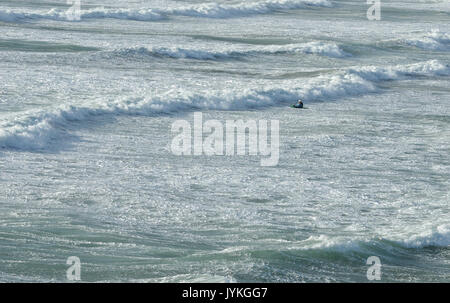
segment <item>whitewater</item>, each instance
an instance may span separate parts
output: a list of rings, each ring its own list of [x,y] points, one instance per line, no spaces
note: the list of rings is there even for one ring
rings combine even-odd
[[[80,257],[84,282],[367,282],[367,258],[377,256],[382,262],[382,282],[450,282],[450,232],[450,8],[447,1],[425,0],[414,3],[404,0],[382,2],[381,21],[367,20],[368,3],[359,0],[163,1],[82,0],[79,19],[74,19],[65,0],[0,2],[0,282],[66,282],[67,257]],[[258,156],[175,156],[171,151],[171,125],[180,119],[192,122],[195,112],[202,112],[205,120],[280,120],[280,158],[277,167],[260,167]],[[305,104],[303,111],[289,107],[300,98]]]

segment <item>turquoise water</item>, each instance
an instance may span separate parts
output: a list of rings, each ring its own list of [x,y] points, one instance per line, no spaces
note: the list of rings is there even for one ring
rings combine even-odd
[[[0,6],[0,282],[66,282],[67,258],[74,255],[81,259],[81,281],[92,282],[367,282],[367,258],[374,255],[381,259],[381,282],[449,282],[450,266],[449,165],[450,143],[449,122],[450,28],[448,3],[441,1],[419,2],[393,1],[382,5],[382,21],[367,21],[365,1],[276,1],[245,2],[155,1],[82,1],[81,21],[68,21],[64,13],[67,8],[61,1],[1,2]],[[202,112],[205,120],[280,120],[280,158],[277,167],[260,167],[260,156],[175,156],[171,151],[171,125],[179,119],[193,121],[194,112]],[[288,107],[300,97],[307,108],[299,111]]]

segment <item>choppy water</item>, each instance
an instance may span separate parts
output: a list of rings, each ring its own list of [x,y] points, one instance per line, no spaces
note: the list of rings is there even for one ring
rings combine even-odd
[[[240,1],[82,1],[81,21],[67,21],[65,1],[23,1],[0,1],[0,281],[66,281],[66,258],[77,255],[82,261],[82,281],[182,282],[191,281],[283,282],[318,281],[366,281],[367,257],[378,256],[382,264],[382,281],[450,281],[450,85],[450,7],[448,1],[382,1],[381,22],[366,19],[367,1],[290,0]],[[175,156],[170,151],[172,123],[179,118],[192,121],[194,112],[202,111],[205,119],[280,119],[280,161],[277,167],[260,167],[259,157]],[[304,99],[307,109],[299,111],[288,107],[298,98]]]

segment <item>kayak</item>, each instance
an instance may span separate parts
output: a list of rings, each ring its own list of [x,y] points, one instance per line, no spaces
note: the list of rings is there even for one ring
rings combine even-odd
[[[293,108],[295,108],[302,109],[303,107],[304,106],[300,106],[296,104],[290,106]]]

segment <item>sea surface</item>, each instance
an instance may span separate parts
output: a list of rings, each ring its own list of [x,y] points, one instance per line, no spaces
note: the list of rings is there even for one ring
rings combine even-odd
[[[0,0],[0,282],[67,282],[67,258],[74,255],[81,260],[81,282],[368,282],[366,260],[373,255],[381,260],[381,282],[450,282],[450,1],[381,0],[381,21],[368,21],[366,0],[161,1],[81,0],[80,21],[67,13],[70,7],[65,0]],[[259,156],[177,156],[171,152],[171,125],[178,120],[193,121],[194,112],[202,112],[204,120],[280,120],[280,158],[277,166],[262,167]],[[301,111],[290,107],[300,97],[306,105]]]

